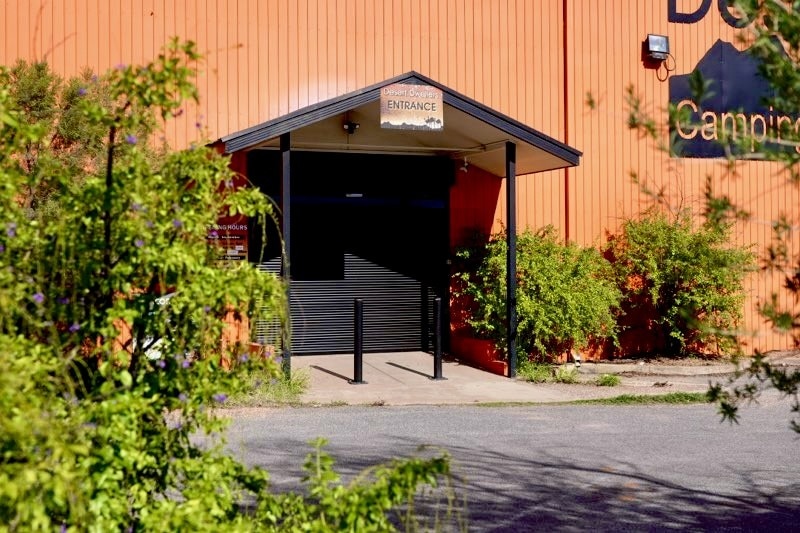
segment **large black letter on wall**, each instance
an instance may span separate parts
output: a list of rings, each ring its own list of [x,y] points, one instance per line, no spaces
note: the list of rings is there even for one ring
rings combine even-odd
[[[712,0],[703,0],[700,6],[696,11],[687,13],[679,12],[677,8],[677,0],[669,0],[668,5],[668,22],[673,23],[677,23],[690,24],[698,22],[706,15],[711,5]]]
[[[742,28],[748,25],[750,22],[747,17],[737,18],[730,12],[730,8],[735,2],[735,0],[718,0],[718,6],[722,19],[729,25],[734,28]]]

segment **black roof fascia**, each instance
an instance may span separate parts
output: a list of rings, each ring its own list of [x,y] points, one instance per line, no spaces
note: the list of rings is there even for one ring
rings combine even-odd
[[[514,137],[554,155],[576,166],[579,164],[581,152],[518,121],[486,106],[435,81],[412,71],[413,76],[426,84],[434,86],[443,91],[443,98],[445,103],[503,131]]]
[[[230,135],[220,138],[225,146],[225,152],[230,153],[242,150],[311,124],[345,112],[380,98],[380,90],[385,86],[402,82],[415,81],[426,85],[430,85],[442,90],[444,102],[518,139],[552,154],[573,165],[579,165],[581,152],[482,104],[414,71],[407,73],[357,91],[310,106]]]
[[[415,73],[411,72],[359,90],[300,109],[288,114],[241,131],[231,134],[220,139],[225,145],[225,152],[230,153],[251,147],[262,142],[275,138],[281,135],[350,110],[378,99],[380,95],[380,89],[387,85],[411,79]]]

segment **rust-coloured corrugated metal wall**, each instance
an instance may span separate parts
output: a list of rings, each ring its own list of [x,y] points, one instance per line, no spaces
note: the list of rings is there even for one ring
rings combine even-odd
[[[626,128],[625,87],[632,83],[660,124],[665,126],[669,84],[641,64],[640,47],[647,32],[670,35],[677,75],[689,72],[717,38],[734,41],[734,30],[720,20],[715,2],[706,18],[692,25],[668,23],[666,0],[268,0],[0,0],[0,64],[11,64],[18,58],[47,59],[58,73],[73,74],[88,66],[99,72],[122,63],[143,62],[154,56],[171,35],[194,40],[206,58],[198,82],[202,100],[200,107],[187,106],[184,116],[169,126],[166,136],[177,147],[204,137],[212,140],[300,108],[414,70],[507,114],[585,152],[580,168],[531,176],[518,181],[519,227],[555,224],[566,237],[584,244],[599,243],[625,219],[643,209],[648,201],[629,180],[631,170],[655,186],[667,183],[677,203],[697,204],[707,174],[735,200],[745,201],[754,220],[737,228],[740,241],[764,246],[770,239],[769,222],[782,209],[796,220],[800,206],[796,189],[783,187],[775,167],[764,163],[742,163],[737,179],[725,178],[719,164],[710,160],[670,159]],[[760,274],[751,277],[748,310],[780,288],[780,281]],[[787,339],[764,333],[753,345],[763,349],[784,347]],[[453,210],[454,227],[470,225],[469,209]],[[497,221],[506,217],[502,183],[493,219]],[[676,3],[684,12],[696,8],[700,1],[680,0]],[[747,327],[758,328],[762,322],[753,311],[748,311]],[[593,110],[586,104],[588,93],[598,104]]]
[[[305,106],[370,85],[414,69],[560,139],[563,120],[560,84],[562,47],[559,23],[561,1],[385,0],[78,0],[0,0],[0,63],[8,64],[19,58],[48,60],[57,72],[75,73],[86,66],[100,72],[119,64],[145,61],[154,56],[169,36],[195,40],[206,59],[198,84],[202,95],[202,121],[208,128],[208,137],[217,138]],[[196,139],[195,117],[189,117],[170,137],[180,145]],[[535,73],[537,82],[520,89],[529,73]]]

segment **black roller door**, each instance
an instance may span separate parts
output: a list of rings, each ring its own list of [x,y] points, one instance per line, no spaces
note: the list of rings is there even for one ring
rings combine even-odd
[[[335,353],[351,352],[353,347],[353,299],[364,299],[364,347],[366,351],[395,351],[427,349],[432,322],[433,298],[439,295],[447,306],[448,198],[453,169],[449,158],[296,152],[292,156],[291,272],[292,276],[292,352],[298,354]],[[275,154],[254,151],[249,159],[249,176],[275,199],[279,198],[280,177]],[[280,262],[274,234],[261,268],[277,272]],[[268,324],[256,324],[263,336],[268,336]]]

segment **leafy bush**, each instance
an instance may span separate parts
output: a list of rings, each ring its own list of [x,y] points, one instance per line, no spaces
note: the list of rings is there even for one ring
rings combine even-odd
[[[573,348],[584,348],[591,339],[615,338],[616,330],[615,311],[620,303],[620,293],[616,286],[610,266],[596,249],[579,247],[572,243],[564,245],[559,240],[553,227],[549,226],[534,232],[527,230],[518,236],[517,249],[517,288],[518,344],[520,350],[532,355],[535,359],[545,360]],[[497,234],[481,249],[467,249],[459,252],[459,257],[467,263],[477,264],[476,269],[459,272],[456,278],[462,283],[457,295],[472,300],[471,315],[466,321],[479,336],[494,340],[501,348],[506,346],[506,242],[504,234]]]
[[[613,387],[619,385],[621,380],[618,375],[612,374],[602,374],[596,378],[595,383],[598,386],[602,386]]]
[[[308,475],[313,485],[309,496],[271,494],[264,471],[246,467],[223,453],[223,441],[203,447],[192,438],[200,432],[218,436],[225,424],[213,414],[231,395],[245,393],[248,375],[278,376],[277,366],[267,359],[252,357],[238,345],[223,344],[223,331],[230,316],[253,316],[258,311],[280,320],[285,314],[284,287],[274,276],[260,272],[249,263],[219,263],[217,251],[205,241],[208,229],[223,212],[270,220],[271,203],[255,188],[235,189],[228,160],[209,148],[197,147],[161,155],[153,153],[142,133],[180,113],[182,98],[195,98],[195,45],[173,42],[156,61],[143,67],[121,66],[100,79],[88,78],[72,100],[89,129],[105,130],[104,161],[98,166],[89,155],[81,163],[63,158],[45,139],[52,132],[51,115],[35,115],[34,97],[43,98],[53,83],[26,81],[28,100],[0,83],[0,523],[4,530],[141,531],[250,530],[296,528],[301,516],[318,525],[363,530],[386,529],[386,510],[409,500],[421,484],[435,484],[448,470],[447,456],[400,461],[382,467],[366,482],[346,488],[332,484],[332,471],[325,462]],[[31,191],[46,191],[43,197],[56,204],[46,217],[30,203]],[[88,97],[96,84],[104,86],[108,99]],[[25,158],[35,147],[36,165]],[[10,72],[0,69],[0,79],[10,80]],[[243,513],[244,504],[253,504],[255,511]],[[174,294],[164,306],[164,293]]]
[[[745,275],[754,269],[754,256],[748,248],[731,245],[730,224],[711,223],[696,225],[687,211],[671,219],[666,214],[653,210],[638,219],[626,220],[620,234],[609,241],[607,250],[611,257],[624,295],[627,315],[640,318],[652,318],[651,329],[665,338],[667,355],[687,355],[694,351],[713,351],[717,353],[733,353],[738,347],[736,336],[745,297],[743,283]]]

